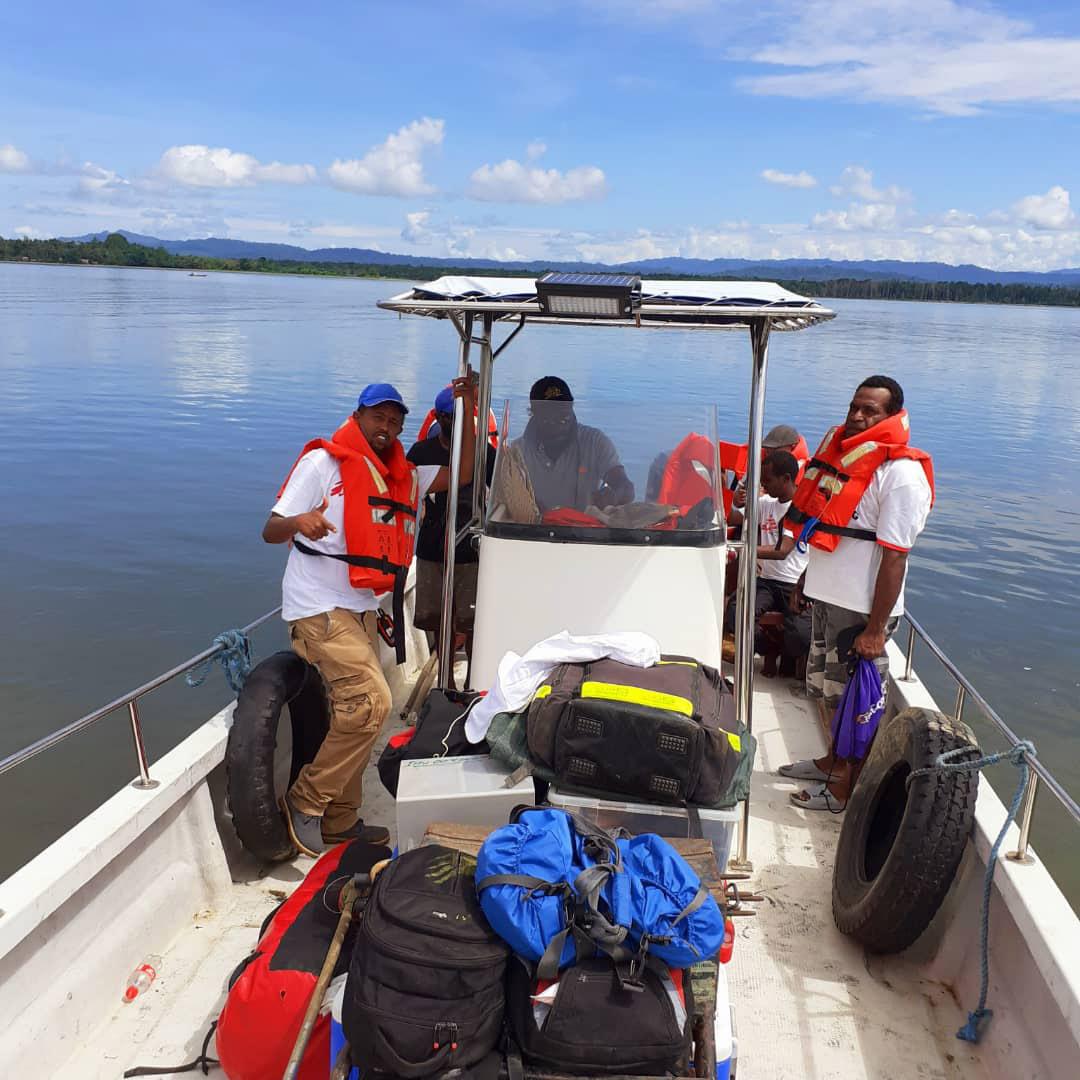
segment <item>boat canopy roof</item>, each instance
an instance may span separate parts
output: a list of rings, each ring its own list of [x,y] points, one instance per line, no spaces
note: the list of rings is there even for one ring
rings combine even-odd
[[[765,317],[773,330],[798,330],[833,318],[835,313],[815,301],[764,281],[689,281],[643,280],[641,284],[641,304],[634,316],[619,318],[577,318],[551,315],[540,309],[535,279],[527,277],[498,278],[494,277],[447,276],[419,285],[378,303],[383,308],[401,313],[441,318],[458,318],[469,313],[494,315],[496,320],[571,324],[744,329]]]

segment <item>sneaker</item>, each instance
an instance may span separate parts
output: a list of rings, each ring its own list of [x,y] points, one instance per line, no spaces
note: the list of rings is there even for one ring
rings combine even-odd
[[[291,839],[301,854],[316,858],[327,849],[322,836],[321,817],[304,813],[295,808],[285,795],[280,803],[286,827]]]
[[[353,840],[358,840],[364,843],[379,846],[389,846],[390,836],[388,829],[380,826],[365,826],[364,821],[360,819],[348,829],[337,832],[322,832],[322,839],[327,846],[333,846]]]

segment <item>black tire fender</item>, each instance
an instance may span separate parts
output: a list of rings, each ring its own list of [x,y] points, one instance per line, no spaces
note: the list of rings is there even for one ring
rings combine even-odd
[[[896,953],[912,945],[932,921],[955,876],[972,827],[979,775],[972,772],[931,772],[906,783],[912,772],[933,766],[942,752],[976,744],[971,730],[963,723],[932,709],[908,708],[882,723],[847,806],[837,846],[833,875],[832,906],[836,927],[875,953]]]
[[[237,700],[225,754],[227,796],[235,829],[243,847],[262,861],[272,862],[290,858],[295,850],[287,831],[278,802],[284,791],[275,790],[275,754],[282,711],[287,705],[292,729],[292,755],[289,784],[293,783],[301,768],[314,757],[328,730],[328,711],[324,684],[317,670],[291,651],[281,651],[270,656],[251,671]]]

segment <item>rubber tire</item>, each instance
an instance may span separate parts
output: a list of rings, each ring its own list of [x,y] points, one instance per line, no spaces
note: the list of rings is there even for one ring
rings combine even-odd
[[[296,853],[277,802],[284,792],[275,790],[275,753],[282,710],[288,707],[292,730],[292,755],[289,784],[293,783],[301,768],[314,757],[328,730],[328,710],[324,684],[317,670],[291,651],[281,651],[270,656],[251,671],[237,700],[225,754],[227,797],[237,835],[245,849],[262,861],[273,862],[290,858]]]
[[[892,954],[911,946],[931,922],[955,877],[973,822],[979,774],[933,772],[917,778],[906,788],[906,779],[912,771],[932,766],[941,753],[963,746],[976,746],[973,734],[965,724],[934,710],[910,707],[882,724],[847,806],[837,848],[833,874],[832,905],[835,926],[874,953]]]

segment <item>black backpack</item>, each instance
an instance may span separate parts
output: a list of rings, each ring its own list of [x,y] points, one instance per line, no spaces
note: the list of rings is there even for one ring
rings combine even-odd
[[[640,973],[638,990],[626,989],[610,959],[604,957],[588,958],[562,971],[554,1001],[549,1006],[538,996],[534,967],[518,956],[511,961],[508,983],[507,1008],[512,1033],[524,1062],[539,1070],[568,1074],[596,1075],[613,1074],[645,1076],[687,1076],[691,1052],[694,1009],[689,972],[681,973],[685,1001],[679,1001],[672,973],[661,974],[659,965],[648,964]]]
[[[666,656],[656,665],[645,669],[607,658],[586,663],[569,663],[555,666],[528,706],[526,723],[529,758],[565,786],[649,802],[712,807],[732,805],[740,796],[740,778],[746,781],[753,759],[754,739],[737,721],[733,697],[717,670],[688,657]]]
[[[413,736],[408,742],[398,746],[388,744],[380,756],[377,766],[380,779],[387,791],[396,799],[401,763],[407,760],[487,754],[487,743],[472,744],[466,738],[464,728],[468,710],[479,695],[475,692],[434,689],[427,696],[418,716]]]
[[[390,863],[377,877],[363,915],[345,989],[341,1027],[364,1076],[376,1073],[417,1080],[450,1070],[474,1066],[493,1053],[500,1044],[505,1006],[505,970],[509,950],[488,925],[475,894],[475,858],[441,846],[424,846],[405,853]]]

